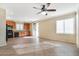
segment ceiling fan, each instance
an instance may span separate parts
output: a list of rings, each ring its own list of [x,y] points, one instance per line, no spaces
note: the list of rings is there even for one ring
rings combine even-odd
[[[45,13],[43,14],[48,15],[47,12],[52,12],[57,10],[55,9],[47,9],[50,5],[52,3],[45,3],[47,4],[43,4],[42,7],[43,8],[32,7],[35,9],[42,10],[36,14]]]

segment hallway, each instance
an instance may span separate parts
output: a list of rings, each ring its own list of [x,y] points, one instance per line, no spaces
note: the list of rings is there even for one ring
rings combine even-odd
[[[3,55],[1,56],[5,55],[6,57],[6,55],[11,56],[79,56],[79,48],[76,48],[75,44],[72,44],[63,42],[53,41],[45,39],[41,39],[30,37],[31,38],[27,37],[29,38],[25,37],[20,38],[22,37],[18,38],[8,39],[10,40],[6,42],[8,43],[7,46],[1,47],[0,48],[0,55]]]

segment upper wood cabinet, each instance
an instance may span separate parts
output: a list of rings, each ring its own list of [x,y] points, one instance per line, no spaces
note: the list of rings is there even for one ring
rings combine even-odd
[[[12,26],[14,27],[12,28],[16,28],[16,23],[14,21],[6,20],[6,24]]]

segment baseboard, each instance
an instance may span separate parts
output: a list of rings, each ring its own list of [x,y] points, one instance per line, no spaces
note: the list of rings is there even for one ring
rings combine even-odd
[[[50,40],[51,41],[55,41],[67,43],[74,44],[76,45],[76,43],[68,42],[58,40],[54,40],[42,37],[38,37],[41,39]]]
[[[5,42],[4,44],[0,44],[0,47],[6,46],[7,44]]]

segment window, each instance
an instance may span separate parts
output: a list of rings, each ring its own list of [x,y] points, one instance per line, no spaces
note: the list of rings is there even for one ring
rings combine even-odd
[[[17,23],[16,26],[16,30],[23,30],[23,24],[19,23]]]
[[[75,23],[74,25],[74,19],[72,18],[70,19],[65,20],[65,27],[64,25],[65,29],[65,33],[69,34],[73,34],[74,32],[74,27]]]
[[[64,21],[62,20],[58,20],[60,21],[56,21],[56,33],[63,33],[64,31]]]
[[[74,32],[74,18],[68,18],[70,19],[60,20],[56,21],[56,33],[60,33],[67,34],[73,34]]]

